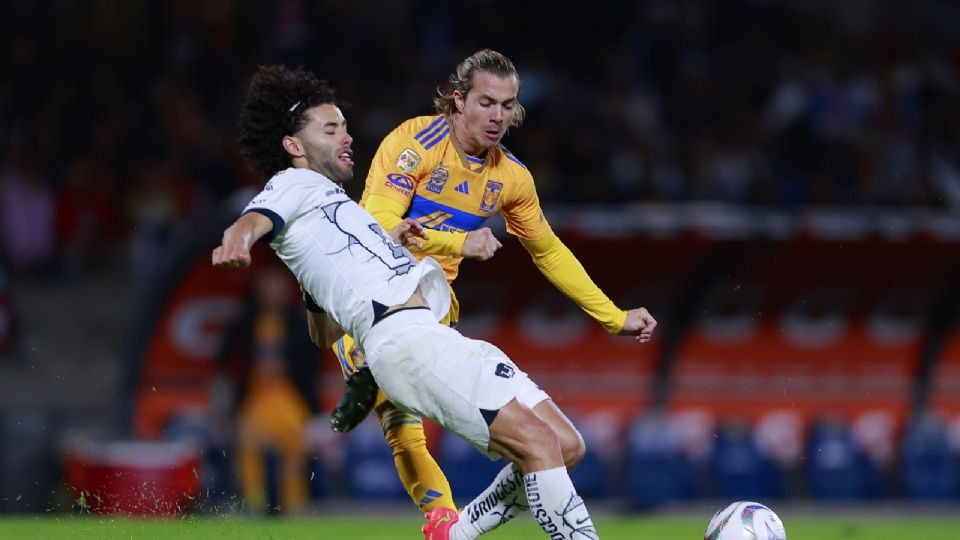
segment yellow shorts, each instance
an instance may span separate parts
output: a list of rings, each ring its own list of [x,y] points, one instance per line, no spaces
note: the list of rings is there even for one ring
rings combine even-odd
[[[358,348],[353,338],[349,335],[345,335],[335,343],[332,348],[339,362],[344,381],[348,381],[357,370],[365,366],[365,360],[363,354]],[[440,322],[453,328],[457,328],[459,313],[459,303],[452,289],[451,290],[451,305],[447,314]]]

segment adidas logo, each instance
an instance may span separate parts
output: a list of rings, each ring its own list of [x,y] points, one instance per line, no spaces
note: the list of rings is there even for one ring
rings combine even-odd
[[[455,191],[465,194],[469,194],[469,189],[468,182],[465,180],[455,187]]]

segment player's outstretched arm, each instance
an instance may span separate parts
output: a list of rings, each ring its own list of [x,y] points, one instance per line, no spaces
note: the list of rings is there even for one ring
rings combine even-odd
[[[635,335],[640,342],[646,342],[650,341],[657,324],[656,320],[652,316],[647,309],[641,307],[627,311],[627,316],[622,330],[618,335]]]
[[[489,260],[502,245],[488,226],[467,233],[455,233],[444,231],[432,231],[431,236],[424,234],[422,225],[411,218],[400,218],[408,210],[394,201],[377,195],[372,195],[367,198],[364,206],[385,230],[389,230],[397,243],[429,255],[451,255],[482,260]],[[404,237],[413,240],[406,243],[401,242],[393,232],[401,228],[399,232],[412,233]]]
[[[605,330],[613,334],[623,335],[628,312],[617,307],[599,288],[591,279],[583,266],[551,230],[545,237],[537,240],[520,239],[521,243],[527,250],[535,264],[550,282],[604,327]],[[635,335],[639,330],[632,329],[625,335]]]
[[[224,232],[221,245],[214,249],[212,253],[212,263],[215,267],[224,268],[245,268],[250,265],[251,261],[250,249],[254,243],[272,230],[273,224],[269,218],[257,212],[250,212],[240,217],[230,226]]]

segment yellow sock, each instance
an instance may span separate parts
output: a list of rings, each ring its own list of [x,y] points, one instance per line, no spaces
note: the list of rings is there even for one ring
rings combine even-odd
[[[456,510],[448,480],[432,456],[427,449],[422,419],[399,410],[388,402],[377,408],[385,438],[393,451],[395,463],[400,479],[409,495],[423,514],[441,506]]]

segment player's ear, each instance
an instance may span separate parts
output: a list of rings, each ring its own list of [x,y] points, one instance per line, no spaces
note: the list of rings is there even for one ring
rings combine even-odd
[[[295,136],[287,135],[282,138],[282,145],[286,152],[292,157],[302,157],[304,154],[302,146],[299,140]]]
[[[463,114],[464,108],[464,95],[458,90],[454,90],[452,94],[456,110],[458,113]]]

